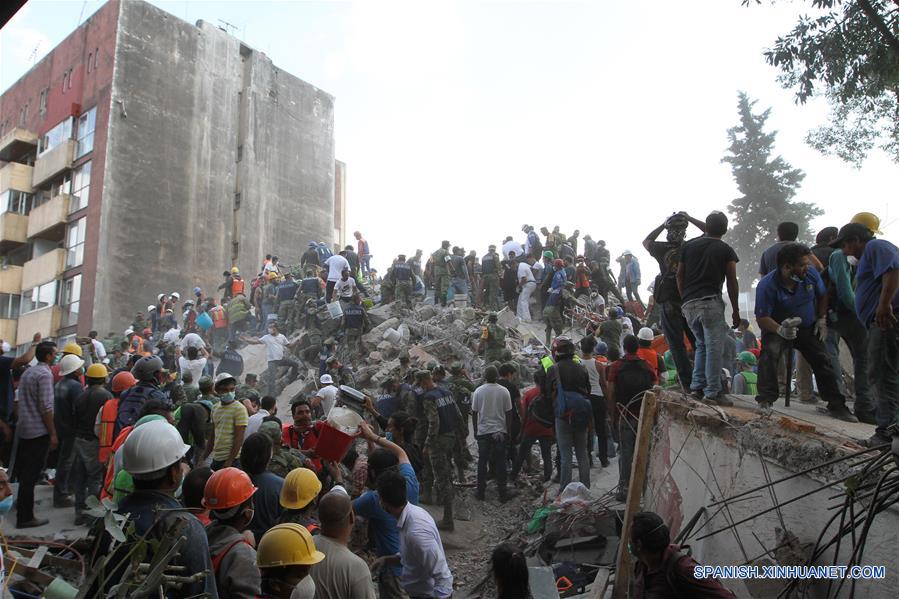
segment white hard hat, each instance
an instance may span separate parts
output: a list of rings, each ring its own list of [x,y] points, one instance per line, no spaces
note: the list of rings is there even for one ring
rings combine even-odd
[[[152,305],[148,305],[147,308],[147,312],[150,312],[156,309],[156,306]]]
[[[624,250],[623,254],[621,255],[626,256],[631,256],[633,255],[631,251],[629,250]]]
[[[216,386],[227,381],[233,381],[236,385],[237,381],[235,377],[226,372],[219,372],[215,377],[214,381],[214,385]]]
[[[173,465],[186,455],[191,446],[184,444],[180,434],[176,428],[164,420],[154,420],[135,427],[128,436],[122,448],[123,469],[137,479],[146,477]]]
[[[157,297],[157,300],[160,301],[165,297],[165,294],[163,293],[159,293]]]
[[[333,384],[333,380],[330,374],[325,374],[320,377],[320,383],[323,384]]]
[[[124,335],[127,336],[133,334],[134,332],[133,328],[128,327],[124,332]]]
[[[654,334],[652,330],[648,327],[644,327],[639,330],[638,335],[638,339],[645,341],[652,341],[654,338]]]
[[[172,292],[170,295],[170,297],[172,297],[176,299],[180,299],[180,294],[177,292]]]
[[[66,376],[74,372],[79,369],[84,365],[84,361],[78,356],[74,354],[66,354],[60,361],[58,365],[60,375]]]

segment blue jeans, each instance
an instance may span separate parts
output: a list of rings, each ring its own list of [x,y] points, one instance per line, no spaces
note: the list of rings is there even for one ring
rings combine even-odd
[[[868,329],[868,364],[869,384],[875,400],[875,417],[877,422],[876,431],[879,436],[890,437],[887,428],[891,425],[899,422],[899,328],[894,327],[888,330],[882,330],[873,322]]]
[[[667,341],[675,364],[679,381],[683,388],[688,389],[691,387],[693,367],[683,340],[685,332],[688,328],[680,304],[673,302],[663,302],[660,307],[660,318],[662,330]]]
[[[868,333],[864,326],[860,323],[855,313],[845,310],[840,310],[832,320],[829,330],[838,334],[837,345],[840,337],[845,341],[850,351],[853,361],[855,399],[854,408],[855,414],[873,414],[875,410],[874,402],[870,388],[868,372]],[[841,373],[841,369],[836,369],[837,374]]]
[[[724,339],[728,328],[724,315],[724,303],[720,296],[689,301],[683,305],[683,314],[696,339],[692,379],[690,387],[693,391],[703,390],[705,398],[713,398],[721,393],[721,384],[722,354],[724,347]]]
[[[588,449],[588,430],[586,426],[574,428],[567,420],[556,418],[556,436],[560,461],[560,494],[571,481],[572,459],[572,446],[574,448],[578,463],[579,473],[579,481],[589,488],[590,484],[590,461]]]
[[[506,493],[506,450],[508,446],[508,437],[503,433],[482,435],[476,436],[478,447],[477,482],[477,492],[479,496],[483,496],[486,488],[488,464],[492,465],[494,476],[497,482],[499,493],[502,498]]]
[[[453,290],[454,296],[458,296],[467,297],[469,294],[469,289],[468,282],[463,278],[452,278],[450,281],[450,286]]]

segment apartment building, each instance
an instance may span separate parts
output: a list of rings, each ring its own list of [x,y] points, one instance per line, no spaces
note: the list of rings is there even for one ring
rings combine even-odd
[[[310,240],[340,243],[345,239],[345,165],[335,162],[333,133],[334,97],[275,67],[267,56],[207,22],[187,23],[141,0],[110,0],[0,96],[0,338],[18,346],[28,342],[35,331],[62,340],[96,329],[102,333],[121,330],[160,293],[178,291],[185,298],[196,285],[212,292],[232,264],[253,275],[265,253],[275,251],[286,265],[298,261]]]

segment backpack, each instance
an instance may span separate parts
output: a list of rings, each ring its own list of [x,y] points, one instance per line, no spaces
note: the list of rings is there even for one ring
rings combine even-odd
[[[583,430],[591,419],[592,411],[592,405],[587,397],[576,391],[571,391],[565,390],[561,383],[561,376],[557,367],[556,374],[556,388],[557,392],[555,413],[557,417],[565,419],[577,430]]]
[[[553,406],[550,398],[545,397],[541,392],[528,404],[527,411],[527,416],[544,426],[550,427],[554,426],[555,415]]]

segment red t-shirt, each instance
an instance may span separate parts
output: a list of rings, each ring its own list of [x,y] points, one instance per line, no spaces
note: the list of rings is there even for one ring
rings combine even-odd
[[[302,433],[291,423],[282,425],[282,444],[291,448],[301,450],[311,450],[316,447],[321,429],[324,424],[322,421],[315,421],[309,429]],[[320,458],[310,458],[316,472],[321,472],[322,466]]]
[[[554,430],[552,426],[545,426],[529,415],[528,410],[529,405],[540,395],[540,389],[537,385],[524,391],[521,397],[521,412],[524,416],[523,433],[523,437],[546,438],[554,438]]]

